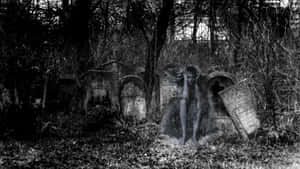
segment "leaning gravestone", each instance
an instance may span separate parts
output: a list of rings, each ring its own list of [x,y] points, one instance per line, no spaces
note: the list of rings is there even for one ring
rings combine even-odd
[[[255,105],[253,96],[250,90],[247,86],[245,80],[241,81],[235,85],[228,88],[218,93],[221,96],[224,103],[238,132],[242,135],[244,139],[248,139],[248,134],[250,134],[260,127],[260,122],[257,117],[257,114],[255,109]]]

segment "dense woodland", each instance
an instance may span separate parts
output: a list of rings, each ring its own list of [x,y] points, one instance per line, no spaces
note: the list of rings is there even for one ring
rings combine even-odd
[[[9,168],[101,168],[190,168],[240,168],[232,163],[255,162],[265,159],[276,162],[276,156],[286,150],[283,145],[292,145],[298,141],[300,134],[300,99],[299,69],[300,65],[300,26],[299,15],[300,5],[298,1],[287,1],[285,6],[278,1],[250,0],[124,0],[0,0],[0,138],[5,141],[0,143],[0,167]],[[184,160],[179,162],[169,154],[164,146],[156,140],[159,134],[159,125],[164,112],[160,111],[159,83],[165,67],[169,65],[185,66],[191,64],[197,65],[206,74],[215,71],[224,71],[233,74],[237,80],[247,79],[247,83],[254,96],[261,127],[254,137],[242,148],[238,135],[211,142],[215,147],[202,147],[194,153],[185,156],[187,149],[181,148],[176,149],[175,155]],[[122,85],[128,81],[136,82],[144,93],[146,105],[146,118],[141,121],[125,116],[121,112],[119,100]],[[86,94],[95,80],[101,78],[110,82],[104,85],[105,99],[101,100],[101,106],[96,109],[87,109]],[[24,140],[38,142],[35,147],[30,143],[23,143]],[[235,154],[230,154],[227,149],[236,149]],[[260,151],[259,155],[253,152],[249,150]],[[263,153],[271,151],[272,156]],[[76,158],[83,160],[76,163]],[[281,145],[275,148],[271,145]],[[74,152],[68,155],[68,150]],[[197,159],[192,162],[187,159]]]

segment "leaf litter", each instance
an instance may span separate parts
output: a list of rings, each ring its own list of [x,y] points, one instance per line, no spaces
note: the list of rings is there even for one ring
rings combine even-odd
[[[240,168],[251,169],[260,168],[267,169],[291,166],[295,165],[295,159],[289,157],[298,150],[296,145],[271,145],[259,144],[254,139],[246,143],[241,141],[238,137],[233,137],[229,139],[221,138],[197,148],[196,148],[189,142],[182,146],[178,144],[178,140],[174,138],[170,138],[164,135],[159,135],[159,125],[152,123],[146,123],[127,127],[116,126],[108,129],[102,128],[95,132],[82,136],[67,137],[59,138],[42,138],[36,141],[30,141],[6,140],[0,142],[0,168],[10,169],[15,168],[29,168],[33,169],[56,168],[73,168],[80,169],[101,168],[116,169],[114,168],[135,169],[155,169],[162,168],[166,169],[171,168],[210,168],[231,169]]]

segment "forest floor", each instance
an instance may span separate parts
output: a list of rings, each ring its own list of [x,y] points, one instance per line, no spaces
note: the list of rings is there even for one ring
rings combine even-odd
[[[300,168],[300,153],[299,144],[292,144],[288,145],[274,144],[275,145],[257,143],[257,141],[251,140],[246,143],[237,138],[219,139],[206,145],[196,148],[192,146],[188,143],[183,146],[177,145],[176,140],[168,139],[159,135],[159,125],[150,122],[131,126],[118,125],[117,124],[104,126],[97,130],[92,132],[88,131],[76,136],[57,137],[53,136],[43,137],[34,141],[20,141],[13,139],[9,139],[0,141],[0,169],[22,169],[26,168],[31,169],[62,168],[71,169],[85,169],[98,168],[113,169],[118,168],[126,169],[187,168],[222,169],[278,169],[282,168],[296,169]]]

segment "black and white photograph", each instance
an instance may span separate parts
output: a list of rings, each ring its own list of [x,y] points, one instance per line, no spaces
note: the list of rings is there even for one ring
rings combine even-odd
[[[300,0],[0,0],[0,169],[300,169]]]

